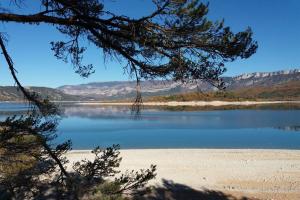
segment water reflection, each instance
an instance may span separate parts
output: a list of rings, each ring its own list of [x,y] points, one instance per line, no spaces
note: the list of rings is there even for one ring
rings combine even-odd
[[[300,131],[300,126],[285,126],[281,127],[276,127],[279,129],[289,131]]]
[[[127,125],[132,124],[137,127],[143,126],[149,128],[162,128],[175,127],[179,129],[214,129],[267,128],[273,128],[285,131],[300,131],[300,110],[295,109],[281,110],[250,109],[228,110],[200,110],[192,112],[182,110],[176,111],[173,107],[171,111],[168,107],[144,107],[143,111],[140,114],[138,122],[134,117],[130,106],[78,106],[70,105],[66,106],[60,106],[65,119],[61,122],[68,121],[72,121],[81,124],[79,119],[96,120],[100,125],[103,121],[112,122],[116,125],[113,128],[123,125],[125,121]],[[0,103],[0,118],[2,119],[7,116],[27,114],[29,105],[20,103]]]
[[[109,117],[110,118],[121,118],[125,116],[127,116],[131,114],[130,109],[129,107],[119,106],[101,106],[103,107],[95,106],[67,106],[69,107],[64,107],[64,115],[68,117],[77,117],[95,119],[105,118]]]
[[[117,106],[75,106],[69,105],[63,107],[64,116],[59,126],[57,142],[65,141],[67,139],[71,139],[74,145],[74,149],[90,149],[97,145],[104,146],[109,146],[113,144],[120,144],[122,148],[251,148],[300,149],[300,134],[295,134],[295,131],[299,132],[300,122],[300,110],[296,109],[260,109],[200,110],[192,112],[183,110],[171,110],[164,108],[145,107],[140,116],[140,120],[135,120],[132,116],[131,107]],[[0,117],[2,118],[13,113],[26,112],[23,105],[8,105],[2,106]]]
[[[164,126],[168,127],[185,128],[210,128],[214,129],[218,128],[222,129],[227,128],[227,129],[238,128],[278,128],[282,130],[299,130],[300,123],[299,118],[300,114],[300,110],[228,110],[224,111],[220,110],[200,111],[193,112],[181,111],[173,111],[161,110],[161,108],[145,108],[141,114],[139,122],[135,122],[132,118],[131,108],[122,106],[70,106],[64,108],[65,116],[69,118],[81,118],[97,120],[105,120],[109,121],[113,120],[116,126],[124,120],[129,120],[137,126],[141,124],[146,125],[151,122],[153,126],[160,127]]]

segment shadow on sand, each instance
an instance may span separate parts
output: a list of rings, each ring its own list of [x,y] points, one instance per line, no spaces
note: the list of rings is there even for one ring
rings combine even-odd
[[[207,189],[201,190],[196,190],[188,186],[181,184],[175,183],[172,181],[167,180],[163,180],[163,185],[152,188],[150,193],[144,195],[142,194],[136,194],[133,199],[136,200],[253,200],[255,199],[246,198],[248,197],[237,198],[229,194],[226,194],[220,191],[208,190]]]

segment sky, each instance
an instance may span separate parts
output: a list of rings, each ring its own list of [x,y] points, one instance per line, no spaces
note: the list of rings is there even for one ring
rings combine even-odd
[[[234,32],[243,31],[250,25],[254,33],[254,39],[257,41],[259,46],[256,54],[245,60],[238,60],[226,64],[227,72],[223,75],[228,76],[235,76],[243,73],[258,72],[264,72],[300,68],[300,0],[211,0],[209,3],[209,11],[208,18],[214,20],[225,19],[225,25],[230,26]],[[8,36],[8,41],[7,46],[16,68],[18,72],[18,76],[23,85],[30,86],[36,86],[57,87],[63,85],[81,84],[85,83],[111,81],[130,80],[129,74],[124,73],[123,67],[118,62],[110,61],[104,62],[102,51],[90,45],[84,59],[85,63],[91,63],[95,66],[96,72],[86,79],[81,77],[75,73],[71,65],[56,59],[51,50],[50,42],[63,39],[65,38],[54,28],[48,25],[43,24],[39,26],[27,25],[12,23],[0,23],[0,32],[5,32]],[[154,8],[150,0],[104,0],[106,9],[119,14],[127,15],[131,17],[140,17],[149,14]],[[15,85],[9,73],[2,54],[0,54],[0,85]],[[26,6],[26,12],[34,12],[36,0],[27,0]],[[20,12],[17,8],[13,10]]]

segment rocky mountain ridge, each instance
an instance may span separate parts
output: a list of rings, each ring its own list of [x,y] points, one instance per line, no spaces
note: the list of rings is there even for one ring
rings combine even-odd
[[[234,80],[240,80],[252,78],[261,78],[273,76],[282,75],[286,75],[298,73],[300,72],[300,69],[293,69],[291,70],[283,70],[272,72],[261,72],[247,73],[243,74],[233,77]]]
[[[63,86],[56,88],[67,94],[74,95],[87,96],[91,97],[95,100],[110,100],[132,98],[136,95],[136,81],[118,81],[116,82],[102,82],[77,85],[71,85]],[[273,72],[260,72],[245,74],[233,77],[223,77],[224,81],[228,90],[233,90],[247,87],[268,86],[285,83],[289,81],[295,81],[300,80],[300,69],[294,69],[292,70],[285,70]],[[151,96],[173,95],[174,94],[191,92],[199,90],[205,92],[217,90],[216,88],[206,82],[200,81],[196,83],[188,83],[184,84],[180,82],[168,81],[155,80],[155,81],[141,81],[142,95],[146,97]]]
[[[133,99],[136,95],[136,81],[113,81],[111,82],[96,82],[87,84],[62,86],[57,88],[37,87],[28,87],[26,88],[37,93],[44,97],[48,97],[52,100],[59,101],[80,101],[105,100]],[[290,70],[285,70],[273,72],[260,72],[245,74],[233,77],[223,77],[225,83],[228,91],[230,91],[248,88],[263,87],[276,87],[274,86],[294,81],[300,81],[300,68]],[[151,81],[142,81],[141,83],[142,93],[143,97],[162,96],[172,95],[192,92],[200,90],[204,92],[208,92],[217,90],[213,86],[205,82],[198,81],[197,83],[189,83],[183,84],[180,82],[156,80]],[[21,101],[25,99],[22,94],[16,87],[10,86],[0,86],[0,101]]]

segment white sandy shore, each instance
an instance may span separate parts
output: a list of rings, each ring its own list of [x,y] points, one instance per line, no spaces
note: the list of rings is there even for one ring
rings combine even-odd
[[[235,105],[239,106],[242,105],[246,106],[251,105],[272,104],[286,104],[291,103],[296,104],[300,103],[300,101],[187,101],[183,102],[175,101],[170,101],[168,102],[143,102],[142,104],[145,106],[220,106]],[[114,105],[118,105],[129,106],[133,104],[132,102],[78,102],[74,104],[81,105],[109,105],[113,106]]]
[[[141,149],[137,150],[121,150],[121,155],[123,158],[121,165],[121,170],[146,168],[153,164],[157,164],[157,178],[151,184],[158,185],[162,183],[162,179],[171,180],[175,183],[183,184],[198,190],[208,189],[221,191],[225,193],[234,195],[238,197],[244,196],[262,199],[295,199],[300,200],[300,150],[256,150],[202,149]],[[71,163],[84,158],[93,159],[93,155],[86,151],[72,151],[66,156],[70,159]]]

